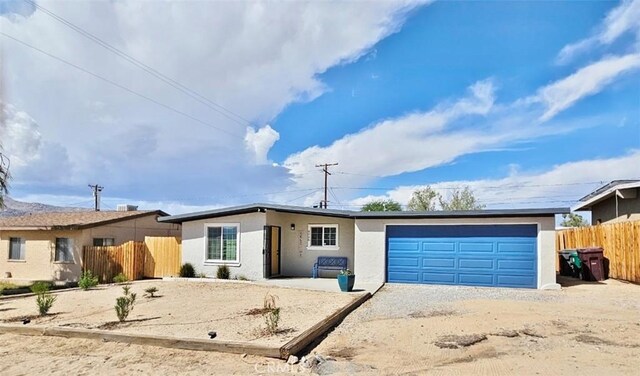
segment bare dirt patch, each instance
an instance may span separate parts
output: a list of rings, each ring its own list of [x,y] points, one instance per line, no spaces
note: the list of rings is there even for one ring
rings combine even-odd
[[[337,348],[331,349],[327,352],[327,356],[328,355],[335,358],[339,358],[347,360],[351,360],[352,359],[356,356],[357,352],[357,348],[353,347],[344,347],[342,348]]]
[[[114,285],[86,291],[76,290],[57,294],[57,299],[46,319],[35,318],[29,325],[64,326],[137,334],[171,336],[179,338],[192,338],[209,339],[208,333],[214,330],[217,334],[216,340],[247,342],[266,345],[281,345],[358,297],[348,294],[274,287],[247,283],[225,283],[170,281],[141,281],[130,284],[132,292],[141,296],[150,285],[157,287],[162,298],[137,300],[131,313],[124,323],[118,322],[114,308],[116,298],[123,295],[122,286]],[[257,335],[265,326],[263,311],[255,307],[262,307],[267,294],[278,295],[277,304],[280,309],[279,329],[273,335]],[[6,301],[2,306],[13,310],[0,313],[0,321],[15,318],[21,319],[37,312],[33,296]]]
[[[487,336],[484,334],[471,334],[467,335],[447,335],[439,337],[433,344],[440,348],[456,349],[470,346],[483,341],[487,340]]]

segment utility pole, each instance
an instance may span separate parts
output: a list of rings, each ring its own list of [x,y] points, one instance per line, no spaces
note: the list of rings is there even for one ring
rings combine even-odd
[[[325,209],[327,208],[328,200],[328,175],[331,175],[328,170],[328,167],[338,165],[338,163],[324,163],[326,164],[321,164],[314,166],[317,167],[323,167],[322,171],[324,172],[324,199],[321,203],[320,207]]]
[[[89,184],[88,186],[92,189],[94,198],[94,207],[95,211],[100,211],[100,193],[104,188],[104,187],[97,185],[99,184],[93,185]]]

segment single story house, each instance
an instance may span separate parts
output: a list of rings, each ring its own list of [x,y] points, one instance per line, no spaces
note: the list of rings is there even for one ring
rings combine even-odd
[[[592,211],[592,224],[609,223],[627,221],[640,220],[640,180],[617,180],[609,183],[580,199],[580,203],[573,208],[574,211]]]
[[[160,222],[182,224],[183,261],[193,264],[197,271],[214,276],[219,265],[227,265],[234,275],[256,280],[284,276],[311,277],[314,264],[319,256],[346,257],[357,281],[369,283],[393,282],[538,288],[556,288],[555,214],[569,213],[569,208],[414,212],[359,212],[267,204],[254,204],[158,218]],[[325,276],[336,272],[320,271]]]
[[[158,223],[157,218],[169,215],[162,211],[97,211],[51,212],[37,213],[26,215],[0,218],[0,256],[0,278],[27,282],[38,280],[63,281],[77,281],[81,275],[83,246],[102,246],[117,245],[130,241],[144,241],[144,236],[180,236],[180,226],[169,223]]]

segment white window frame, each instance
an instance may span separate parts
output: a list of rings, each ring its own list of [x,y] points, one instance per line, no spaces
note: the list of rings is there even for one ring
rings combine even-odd
[[[26,260],[26,248],[25,239],[20,237],[10,237],[9,240],[8,261],[17,262],[25,262]],[[18,253],[23,256],[21,257],[23,258],[12,258],[11,255],[11,248],[13,243],[12,242],[13,239],[19,239],[20,243],[20,248]]]
[[[116,246],[115,237],[94,237],[92,240],[92,244],[94,244],[96,240],[102,240],[103,244],[104,244],[104,240],[108,240],[107,239],[112,241],[112,244],[110,245],[106,245],[107,246]],[[102,245],[102,246],[106,246],[104,245]],[[93,245],[94,246],[96,245]]]
[[[67,264],[73,264],[75,263],[74,252],[74,243],[73,238],[65,237],[56,237],[56,238],[54,242],[54,263]],[[57,247],[58,243],[58,239],[66,239],[67,241],[67,251],[69,252],[70,260],[58,260],[58,251]]]
[[[308,236],[307,243],[307,250],[339,250],[339,224],[309,224],[308,227],[307,238]],[[323,245],[321,246],[311,245],[311,228],[321,227],[323,230],[322,234],[323,244],[324,242],[324,233],[326,228],[335,228],[336,232],[336,245]]]
[[[240,255],[241,245],[240,247],[241,238],[240,223],[206,223],[204,226],[204,264],[209,265],[233,265],[235,266],[240,265]],[[208,259],[208,247],[209,243],[208,234],[208,229],[212,227],[236,227],[236,260]]]

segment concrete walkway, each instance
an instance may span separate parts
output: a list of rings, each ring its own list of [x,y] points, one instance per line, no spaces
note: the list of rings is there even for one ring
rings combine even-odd
[[[281,287],[283,287],[332,292],[341,292],[336,278],[315,278],[317,279],[300,277],[286,277],[284,278],[277,278],[266,280],[256,281],[253,283]],[[382,283],[359,283],[356,278],[356,284],[355,282],[353,293],[369,292],[373,294],[382,287]]]

